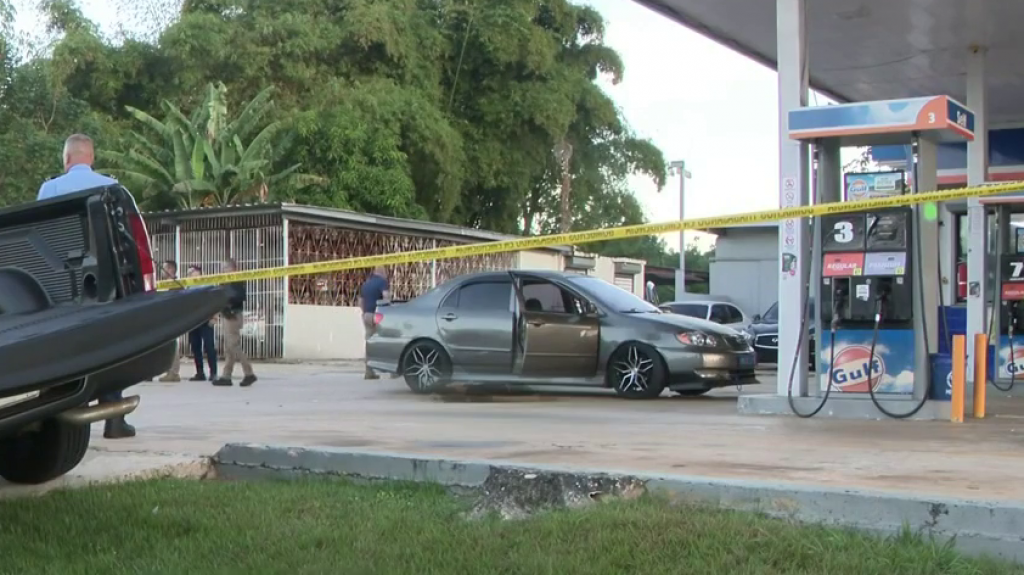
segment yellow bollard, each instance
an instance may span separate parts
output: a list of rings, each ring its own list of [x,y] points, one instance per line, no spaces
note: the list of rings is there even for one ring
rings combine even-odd
[[[966,347],[965,343],[966,339],[964,335],[956,335],[953,337],[952,360],[952,380],[951,403],[951,422],[958,423],[962,423],[964,416],[964,400],[966,361]]]
[[[975,335],[974,374],[974,396],[973,417],[980,419],[985,417],[986,409],[987,367],[988,338],[986,333],[979,333]]]

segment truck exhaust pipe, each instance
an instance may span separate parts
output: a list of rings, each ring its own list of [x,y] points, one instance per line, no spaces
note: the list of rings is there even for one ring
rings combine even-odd
[[[116,402],[108,403],[100,403],[96,405],[75,408],[59,414],[55,417],[66,423],[78,425],[85,425],[129,414],[137,408],[140,402],[140,397],[136,395],[128,397]]]

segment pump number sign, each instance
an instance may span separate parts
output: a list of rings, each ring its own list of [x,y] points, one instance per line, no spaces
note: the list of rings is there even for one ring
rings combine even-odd
[[[847,252],[864,251],[866,243],[865,230],[867,220],[863,214],[842,215],[822,217],[822,252]]]
[[[1002,257],[1001,266],[1001,299],[1004,301],[1019,301],[1024,300],[1024,254],[1007,254]]]

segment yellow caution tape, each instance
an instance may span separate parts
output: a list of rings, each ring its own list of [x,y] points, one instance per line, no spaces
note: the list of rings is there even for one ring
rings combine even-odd
[[[848,202],[838,202],[721,216],[566,233],[396,253],[242,271],[160,282],[157,289],[168,289],[295,276],[328,273],[379,266],[428,261],[589,243],[688,230],[695,230],[855,212],[907,206],[930,202],[944,202],[982,196],[988,196],[1024,190],[1024,182],[1018,181],[907,195],[902,195]]]

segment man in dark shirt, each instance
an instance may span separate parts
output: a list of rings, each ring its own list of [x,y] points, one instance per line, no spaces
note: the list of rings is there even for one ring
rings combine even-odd
[[[231,386],[233,369],[236,362],[241,364],[243,376],[239,386],[246,387],[250,386],[257,381],[250,362],[242,348],[240,331],[243,323],[243,310],[247,297],[247,287],[244,281],[230,283],[227,287],[231,294],[227,308],[221,313],[224,320],[224,342],[226,359],[221,377],[213,381],[214,386]],[[223,262],[222,273],[231,273],[237,271],[237,264],[232,258]]]
[[[365,333],[365,339],[369,340],[376,330],[374,319],[378,300],[390,300],[390,289],[386,270],[382,267],[375,267],[367,280],[363,283],[360,292],[359,301]],[[377,379],[380,377],[366,364],[364,379]]]

